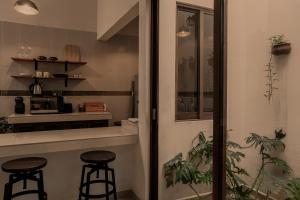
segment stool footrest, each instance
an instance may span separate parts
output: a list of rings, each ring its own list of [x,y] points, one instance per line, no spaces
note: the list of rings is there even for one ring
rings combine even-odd
[[[108,194],[96,194],[98,195],[93,194],[95,195],[91,194],[87,195],[84,191],[83,193],[83,189],[87,186],[87,183],[85,183],[81,185],[80,189],[80,193],[83,197],[96,198],[101,198],[112,195],[114,192],[113,188],[111,191],[110,190]],[[113,183],[112,181],[98,180],[92,180],[91,182],[90,180],[90,185],[99,183],[103,183],[105,184],[106,182],[113,187],[114,187]]]
[[[27,190],[25,191],[20,192],[13,194],[12,193],[12,198],[13,198],[24,195],[33,194],[38,194],[39,192],[39,190]],[[45,191],[44,194],[45,198],[47,195],[47,194]]]

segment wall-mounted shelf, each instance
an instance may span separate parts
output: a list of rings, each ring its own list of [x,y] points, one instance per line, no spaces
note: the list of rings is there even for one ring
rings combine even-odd
[[[80,81],[86,80],[86,78],[82,77],[52,77],[54,76],[48,77],[37,77],[29,75],[11,75],[12,78],[23,79],[29,79],[27,80],[33,79],[40,80],[38,79],[45,80],[51,80],[64,79],[65,81],[65,85],[67,88],[68,84],[69,79],[70,80],[77,81],[75,80]]]
[[[83,62],[79,61],[79,62],[70,61],[58,60],[54,61],[46,60],[40,60],[32,58],[25,58],[11,57],[11,59],[17,62],[30,62],[34,64],[35,70],[38,70],[38,64],[41,63],[64,64],[66,73],[68,70],[68,65],[86,65],[87,63],[88,62]]]
[[[80,62],[68,61],[58,60],[54,61],[48,60],[40,60],[33,58],[25,58],[11,57],[12,60],[18,62],[29,62],[34,64],[34,70],[37,71],[39,63],[59,64],[64,64],[65,70],[66,73],[68,70],[68,66],[71,65],[86,65],[87,63],[88,62],[84,62],[78,61]],[[58,79],[64,79],[65,81],[65,87],[69,86],[68,85],[68,81],[71,80],[86,80],[86,78],[78,77],[37,77],[29,75],[12,75],[10,76],[14,78],[27,79],[35,79],[36,81],[39,79],[53,80]]]
[[[55,61],[45,60],[41,60],[30,58],[24,58],[12,57],[11,59],[15,61],[22,62],[35,62],[35,60],[40,63],[56,63],[65,64],[63,63],[68,62],[69,64],[84,65],[88,63],[86,62],[79,62],[67,61],[59,60]]]
[[[35,78],[40,79],[62,79],[67,78],[71,80],[86,80],[86,78],[80,77],[82,78],[74,77],[52,77],[54,76],[50,77],[38,77],[27,75],[11,75],[11,77],[16,78],[27,79],[31,79]]]

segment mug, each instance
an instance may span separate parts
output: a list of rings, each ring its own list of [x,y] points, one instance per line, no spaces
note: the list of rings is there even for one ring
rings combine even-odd
[[[35,73],[35,77],[39,78],[43,77],[43,72],[39,71],[36,71]]]
[[[48,72],[43,72],[43,77],[45,78],[49,78],[50,77],[50,73]]]

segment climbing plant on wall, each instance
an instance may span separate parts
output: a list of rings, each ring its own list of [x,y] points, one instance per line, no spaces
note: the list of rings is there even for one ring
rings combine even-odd
[[[285,39],[284,35],[274,35],[269,39],[271,42],[271,50],[269,62],[267,63],[266,76],[267,81],[266,84],[266,90],[264,96],[268,99],[269,103],[276,89],[277,91],[279,88],[275,86],[275,82],[279,82],[279,76],[277,72],[276,71],[273,61],[274,56],[278,56],[285,55],[289,54],[291,51],[291,44]]]

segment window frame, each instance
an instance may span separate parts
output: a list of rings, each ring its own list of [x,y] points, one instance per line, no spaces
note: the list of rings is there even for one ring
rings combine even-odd
[[[194,121],[213,120],[213,112],[204,112],[204,107],[202,102],[204,101],[204,90],[203,92],[204,86],[204,54],[202,50],[204,46],[204,32],[200,33],[204,28],[204,15],[214,15],[214,10],[206,7],[195,6],[193,5],[182,3],[177,2],[176,7],[176,17],[179,11],[185,11],[197,14],[199,18],[198,20],[197,31],[198,37],[196,38],[197,42],[197,71],[198,72],[197,77],[197,84],[198,102],[197,100],[198,112],[178,112],[177,100],[178,98],[178,39],[176,35],[178,24],[177,18],[176,20],[176,25],[175,36],[176,40],[175,73],[175,121],[178,122],[190,121]]]

